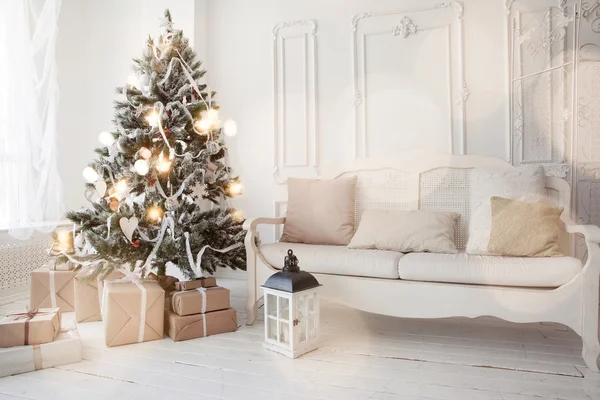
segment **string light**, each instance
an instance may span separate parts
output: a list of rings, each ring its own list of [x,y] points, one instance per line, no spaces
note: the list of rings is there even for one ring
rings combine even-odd
[[[58,246],[60,250],[65,251],[70,251],[73,247],[73,238],[70,231],[62,230],[56,232],[57,234],[57,238],[59,246]]]
[[[199,120],[195,120],[194,125],[194,129],[195,127],[196,131],[202,134],[206,134],[211,128],[211,123],[207,120],[201,119]]]
[[[98,137],[98,138],[101,144],[102,144],[106,146],[110,146],[115,142],[115,138],[114,137],[110,132],[106,131],[101,131]]]
[[[156,165],[156,167],[157,171],[162,172],[168,172],[170,169],[172,164],[169,160],[165,158],[163,154],[161,152],[161,155]]]
[[[234,209],[231,213],[231,215],[232,219],[236,222],[240,222],[244,220],[244,214],[242,210],[238,209]]]
[[[145,147],[141,147],[138,153],[142,158],[147,160],[148,159],[152,156],[152,152],[147,148]]]
[[[226,121],[223,125],[223,131],[226,136],[232,137],[236,135],[237,133],[237,125],[235,121],[230,119]]]
[[[149,163],[148,161],[143,159],[138,159],[134,164],[134,168],[137,173],[138,174],[142,176],[146,175],[148,173],[149,169]]]
[[[237,182],[233,182],[229,184],[227,188],[227,192],[232,196],[237,196],[241,194],[243,190],[243,186],[241,183]]]
[[[97,181],[98,177],[98,173],[93,168],[88,166],[89,167],[84,168],[82,175],[89,183],[93,183]]]
[[[117,193],[122,194],[124,194],[127,190],[127,183],[124,179],[120,179],[122,180],[117,181],[115,185],[115,189]]]
[[[158,126],[159,120],[159,116],[154,110],[145,116],[145,118],[147,122],[151,127],[155,127]]]
[[[155,222],[159,222],[162,218],[164,215],[164,211],[159,206],[153,205],[146,210],[146,216],[148,220]]]

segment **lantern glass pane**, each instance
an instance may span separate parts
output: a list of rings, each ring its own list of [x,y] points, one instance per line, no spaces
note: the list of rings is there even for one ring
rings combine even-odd
[[[267,294],[267,305],[268,315],[270,316],[277,317],[277,296],[276,296],[272,294]]]
[[[280,297],[279,300],[280,304],[279,311],[279,318],[282,319],[288,320],[290,316],[289,311],[289,299],[284,297]]]
[[[274,319],[269,317],[267,323],[267,337],[272,340],[277,341],[277,320]]]
[[[314,339],[316,336],[316,331],[315,320],[313,316],[310,316],[308,320],[308,335],[309,339]]]
[[[289,345],[290,332],[289,323],[282,321],[279,322],[280,326],[280,336],[279,341],[283,344]]]
[[[297,341],[296,343],[301,343],[306,341],[306,314],[305,310],[306,304],[306,296],[302,295],[298,297],[297,304],[297,309],[296,318],[298,321],[295,332],[295,337]]]
[[[310,314],[314,314],[315,310],[315,297],[316,293],[312,293],[309,295],[308,304],[308,311]]]

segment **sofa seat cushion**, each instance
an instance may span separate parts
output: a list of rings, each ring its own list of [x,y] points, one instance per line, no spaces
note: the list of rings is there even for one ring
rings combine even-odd
[[[313,273],[318,273],[381,278],[398,279],[398,261],[404,255],[398,252],[375,250],[349,249],[345,246],[318,245],[277,242],[277,243],[259,245],[259,251],[267,262],[274,267],[279,269],[283,268],[284,258],[287,254],[287,250],[291,249],[298,258],[300,269]]]
[[[540,287],[553,288],[558,287],[568,282],[582,270],[581,260],[571,257],[555,257],[535,258],[473,255],[462,252],[457,254],[414,253],[406,254],[398,261],[400,279],[415,281],[438,282],[473,284],[520,287]]]

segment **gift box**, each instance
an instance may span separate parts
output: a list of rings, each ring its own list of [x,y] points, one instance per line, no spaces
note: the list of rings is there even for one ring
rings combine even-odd
[[[42,267],[31,272],[30,299],[30,309],[43,308],[60,308],[60,312],[70,312],[74,311],[74,280],[76,273],[73,271],[65,271],[53,270],[47,267]]]
[[[73,320],[67,321],[63,317],[62,325],[58,334],[53,342],[36,345],[19,346],[0,349],[0,377],[18,374],[61,365],[73,363],[81,361],[82,350],[81,341],[77,330]]]
[[[211,287],[216,286],[216,279],[213,277],[205,277],[189,281],[181,281],[175,283],[176,290],[180,291],[196,289],[202,287]]]
[[[177,314],[183,316],[226,309],[230,308],[230,291],[225,288],[216,286],[208,288],[200,288],[193,290],[174,292],[171,297],[171,310]]]
[[[58,308],[50,308],[46,309],[40,309],[22,312],[18,311],[9,312],[7,316],[0,321],[0,348],[5,348],[14,346],[35,345],[44,344],[54,341],[60,329],[60,314]]]
[[[104,282],[115,280],[122,278],[123,274],[117,271],[113,272],[106,277],[104,281],[97,279],[86,279],[87,273],[82,271],[76,275],[74,282],[75,312],[75,318],[76,322],[89,322],[102,320],[101,311],[101,302]]]
[[[165,331],[173,341],[180,341],[203,337],[228,332],[233,332],[237,330],[237,322],[236,309],[230,309],[215,311],[204,314],[198,314],[181,316],[170,310],[164,310],[165,327]]]
[[[150,278],[141,282],[113,281],[105,282],[103,294],[102,317],[104,323],[105,343],[109,347],[146,341],[161,339],[163,335],[164,291],[157,282]]]

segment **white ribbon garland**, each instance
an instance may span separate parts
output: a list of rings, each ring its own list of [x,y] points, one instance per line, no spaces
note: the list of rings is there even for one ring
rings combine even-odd
[[[205,277],[201,267],[201,263],[203,255],[206,249],[209,248],[214,251],[221,253],[226,253],[230,251],[238,248],[244,245],[240,242],[230,246],[224,249],[218,249],[214,248],[209,245],[206,245],[201,248],[197,255],[196,261],[194,263],[194,259],[189,241],[189,232],[184,232],[184,236],[186,241],[186,250],[188,258],[188,262],[194,271],[197,277]]]

